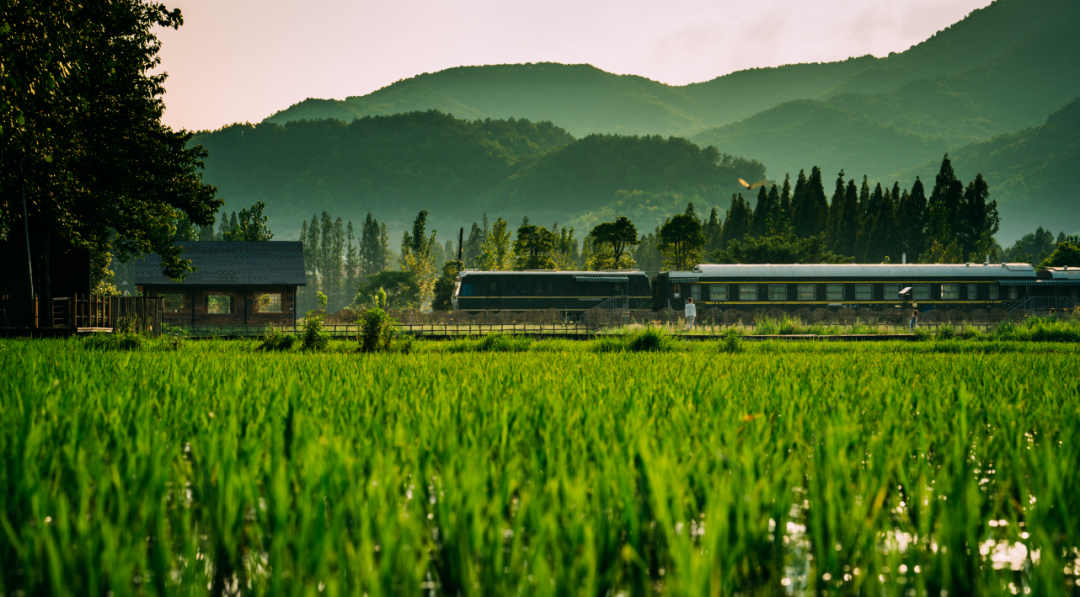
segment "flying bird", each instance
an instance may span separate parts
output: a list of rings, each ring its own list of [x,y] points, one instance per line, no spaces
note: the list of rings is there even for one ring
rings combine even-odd
[[[741,185],[750,190],[752,190],[762,186],[766,183],[766,180],[761,180],[752,184],[751,184],[740,178],[739,181]]]

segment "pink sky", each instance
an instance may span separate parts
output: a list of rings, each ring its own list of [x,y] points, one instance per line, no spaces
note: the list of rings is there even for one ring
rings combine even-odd
[[[742,69],[802,62],[832,61],[868,54],[881,56],[906,49],[987,4],[990,0],[693,0],[665,2],[634,0],[457,0],[398,0],[393,2],[357,0],[163,0],[183,11],[186,24],[177,31],[160,29],[162,68],[168,73],[165,123],[175,128],[212,129],[234,122],[257,121],[308,97],[341,99],[365,94],[404,78],[456,66],[532,62],[588,63],[609,72],[639,75],[674,85],[704,81]]]

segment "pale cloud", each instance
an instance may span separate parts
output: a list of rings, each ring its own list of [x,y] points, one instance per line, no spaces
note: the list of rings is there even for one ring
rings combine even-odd
[[[360,0],[180,0],[170,5],[182,8],[186,24],[178,31],[161,31],[163,67],[168,73],[165,122],[172,126],[193,129],[215,128],[236,121],[255,121],[308,97],[339,98],[365,94],[401,79],[454,66],[547,61],[590,64],[611,72],[638,75],[676,85],[704,81],[742,69],[794,63],[842,60],[848,57],[902,51],[987,4],[990,0],[801,0],[713,1],[565,0],[531,1],[493,0],[400,0],[395,2]]]

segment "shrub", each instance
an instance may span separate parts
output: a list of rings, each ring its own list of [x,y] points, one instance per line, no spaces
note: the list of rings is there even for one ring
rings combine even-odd
[[[531,340],[526,337],[505,335],[500,333],[490,333],[478,342],[477,350],[487,352],[527,352],[532,344]]]
[[[648,352],[669,351],[676,347],[677,340],[667,333],[663,328],[648,326],[643,328],[627,333],[624,340],[627,349],[632,352]]]
[[[360,333],[358,338],[361,352],[377,352],[391,349],[391,343],[396,334],[396,321],[387,314],[385,310],[387,303],[387,294],[380,287],[374,298],[374,306],[365,311],[359,320]]]
[[[955,329],[949,325],[943,325],[938,328],[936,336],[937,340],[949,340],[955,338],[957,334]]]
[[[327,297],[320,291],[318,295],[320,310],[312,310],[307,312],[304,322],[304,328],[301,347],[303,350],[320,351],[326,350],[329,344],[329,334],[323,330],[323,319],[325,315],[325,309],[327,301]]]
[[[413,354],[415,339],[412,335],[403,335],[394,340],[390,348],[390,351],[402,354]]]
[[[742,345],[742,341],[738,332],[733,328],[728,330],[728,331],[721,343],[720,347],[721,351],[733,354],[742,352],[744,348]]]
[[[262,345],[260,345],[259,350],[278,351],[290,350],[296,342],[296,337],[290,334],[286,334],[278,328],[271,326],[266,331]]]

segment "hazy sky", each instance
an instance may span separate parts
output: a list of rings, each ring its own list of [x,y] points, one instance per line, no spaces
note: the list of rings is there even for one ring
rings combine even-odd
[[[904,50],[990,2],[986,0],[718,0],[655,1],[627,0],[392,0],[162,0],[184,13],[185,25],[177,31],[159,29],[164,70],[168,72],[165,123],[177,128],[210,129],[234,122],[257,121],[308,97],[335,98],[363,95],[401,79],[456,66],[532,62],[587,63],[617,74],[635,74],[675,85],[708,80],[741,69],[801,62],[833,61],[868,54],[881,55]]]

